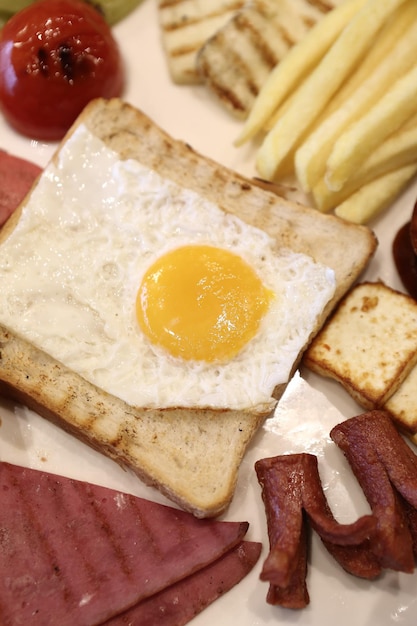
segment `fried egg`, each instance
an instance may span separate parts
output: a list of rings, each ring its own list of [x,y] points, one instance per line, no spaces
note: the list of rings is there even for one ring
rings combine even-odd
[[[206,407],[260,410],[271,404],[274,387],[287,382],[298,354],[306,344],[324,307],[335,291],[334,271],[313,261],[309,256],[284,249],[276,251],[276,243],[268,234],[227,213],[197,193],[162,177],[133,159],[124,161],[81,124],[61,149],[58,159],[48,165],[26,204],[16,227],[0,247],[0,274],[3,304],[0,321],[94,384],[134,406],[165,407]]]

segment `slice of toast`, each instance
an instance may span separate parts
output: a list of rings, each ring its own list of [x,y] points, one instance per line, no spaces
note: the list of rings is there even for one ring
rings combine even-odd
[[[417,302],[410,297],[391,288],[382,283],[373,283],[365,282],[353,288],[342,301],[331,318],[311,343],[304,356],[304,364],[313,371],[321,375],[332,378],[340,382],[360,405],[368,409],[388,408],[387,402],[399,388],[417,362]]]
[[[241,461],[247,447],[268,413],[248,410],[216,410],[188,408],[153,409],[130,406],[93,385],[17,334],[10,326],[1,330],[0,386],[2,391],[22,402],[121,464],[129,467],[145,482],[156,487],[169,498],[198,517],[216,516],[224,511],[232,498]],[[245,178],[195,152],[190,146],[169,136],[143,113],[118,99],[97,100],[88,105],[67,136],[53,159],[57,161],[59,151],[75,130],[82,124],[123,160],[134,159],[166,178],[185,188],[196,191],[228,212],[253,225],[263,229],[276,240],[276,246],[306,253],[335,271],[336,289],[333,297],[319,316],[313,335],[317,332],[332,309],[362,272],[375,251],[377,243],[374,234],[370,230],[286,201]],[[1,232],[0,242],[8,236],[19,222],[23,206],[14,213]],[[279,398],[284,386],[276,391]]]

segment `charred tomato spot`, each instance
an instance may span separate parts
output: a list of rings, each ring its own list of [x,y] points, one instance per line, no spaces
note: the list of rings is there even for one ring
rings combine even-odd
[[[45,48],[41,47],[38,51],[37,58],[38,56],[38,66],[39,70],[42,75],[47,76],[49,75],[48,53]]]
[[[74,75],[75,57],[72,49],[70,45],[64,43],[58,47],[57,53],[62,73],[65,79],[69,81],[73,81]]]

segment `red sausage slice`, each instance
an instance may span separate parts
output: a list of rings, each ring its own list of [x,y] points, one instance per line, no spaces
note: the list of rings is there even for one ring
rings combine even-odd
[[[12,155],[0,149],[0,227],[2,226],[24,198],[31,188],[37,177],[41,174],[42,170],[39,166],[24,159]]]

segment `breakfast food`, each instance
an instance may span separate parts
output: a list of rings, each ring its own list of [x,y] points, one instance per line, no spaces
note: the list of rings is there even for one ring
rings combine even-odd
[[[327,211],[338,205],[338,212],[341,212],[340,205],[353,194],[383,176],[387,177],[392,176],[395,182],[394,173],[399,171],[406,172],[415,166],[417,151],[416,147],[417,133],[417,117],[413,116],[407,123],[401,126],[399,130],[393,133],[370,154],[356,171],[349,176],[349,181],[344,184],[340,190],[330,190],[322,179],[318,182],[314,189],[315,202],[320,210]],[[401,39],[396,49],[397,55],[393,54],[386,60],[390,62],[403,61],[405,52],[401,49],[403,45],[408,43]],[[365,205],[356,209],[365,215],[367,211],[372,214]],[[364,95],[367,90],[363,89],[360,93]],[[381,63],[380,70],[384,69]]]
[[[363,515],[350,524],[339,524],[333,516],[322,487],[316,457],[311,454],[302,454],[291,454],[261,459],[256,462],[255,468],[262,491],[262,497],[265,507],[270,545],[270,551],[263,564],[260,579],[270,583],[266,602],[294,609],[304,609],[309,603],[309,596],[306,583],[308,542],[307,523],[318,533],[327,549],[348,573],[368,579],[374,578],[380,574],[381,568],[369,549],[369,541],[375,532],[375,518],[370,515]]]
[[[335,426],[330,433],[331,437],[344,453],[365,494],[377,522],[376,533],[371,539],[372,549],[383,567],[410,573],[414,571],[417,554],[416,532],[417,528],[415,524],[417,504],[416,482],[417,476],[417,457],[396,430],[387,412],[375,410],[354,417]]]
[[[199,520],[185,512],[107,488],[5,463],[0,463],[1,498],[0,515],[1,537],[0,582],[1,595],[0,620],[2,624],[29,623],[35,625],[57,624],[61,626],[79,624],[125,623],[127,609],[137,618],[150,613],[168,601],[171,594],[176,594],[176,618],[166,624],[184,624],[196,613],[246,575],[258,558],[261,546],[257,543],[243,541],[248,523]],[[212,573],[225,577],[219,588],[207,593],[199,588],[202,581],[209,589],[208,581]],[[188,598],[190,588],[201,594],[203,604],[199,604],[198,597]]]
[[[204,84],[228,110],[239,117],[246,117],[269,72],[275,67],[293,45],[299,41],[326,13],[339,4],[342,0],[331,0],[325,3],[317,3],[310,0],[298,0],[290,3],[282,0],[248,0],[213,2],[195,2],[159,0],[158,11],[162,39],[171,78],[176,84]]]
[[[383,283],[371,283],[367,282],[355,286],[341,302],[331,318],[314,339],[305,354],[304,363],[310,369],[324,376],[333,378],[343,385],[361,406],[370,409],[381,408],[400,387],[417,363],[417,302],[408,296],[392,289]]]
[[[0,377],[2,389],[134,471],[180,505],[200,517],[217,515],[226,508],[233,494],[238,468],[247,445],[275,403],[272,392],[279,397],[311,336],[319,329],[327,315],[364,268],[377,247],[374,235],[368,230],[290,203],[194,152],[189,146],[171,138],[142,113],[119,100],[91,102],[70,132],[31,194],[3,228],[0,258],[5,305],[2,319]],[[180,362],[140,335],[134,307],[143,274],[156,260],[176,248],[187,247],[190,241],[194,247],[196,243],[229,249],[258,269],[267,293],[275,288],[263,273],[264,259],[275,257],[291,262],[287,269],[310,277],[321,290],[305,307],[303,297],[310,297],[312,286],[296,282],[290,296],[281,290],[272,297],[281,307],[286,297],[298,298],[301,320],[308,319],[299,328],[293,320],[284,323],[277,338],[278,364],[267,371],[261,367],[265,354],[261,349],[256,359],[250,343],[227,363]],[[268,380],[263,390],[260,381],[235,395],[236,377],[248,376],[242,363],[246,363]],[[137,372],[145,345],[149,368],[141,373],[154,375],[153,390],[142,384]],[[36,289],[23,267],[24,257],[36,265]],[[211,379],[224,380],[223,390],[208,387]],[[250,341],[262,345],[260,332]],[[212,241],[213,222],[219,224]],[[21,242],[26,250],[16,257]],[[246,348],[252,357],[242,361]],[[207,231],[205,213],[212,227]],[[79,252],[73,253],[76,240]],[[9,271],[11,256],[14,269]]]
[[[329,435],[344,454],[369,504],[371,514],[364,514],[349,524],[339,524],[333,516],[321,483],[316,455],[306,453],[295,453],[260,459],[256,462],[255,467],[264,502],[270,547],[269,553],[263,564],[260,578],[270,583],[266,602],[293,609],[303,609],[310,601],[306,580],[308,561],[308,524],[319,534],[325,548],[347,573],[369,580],[375,580],[387,569],[411,574],[415,571],[417,552],[417,456],[396,429],[388,411],[375,410],[360,414],[335,425]]]
[[[414,366],[407,376],[398,388],[389,398],[385,403],[383,407],[390,414],[393,421],[397,426],[399,430],[405,434],[414,444],[417,444],[417,406],[415,400],[415,394],[417,378],[417,366]]]
[[[106,21],[94,6],[81,0],[40,0],[15,14],[0,31],[0,110],[9,124],[20,133],[33,139],[52,141],[61,139],[86,104],[93,98],[120,96],[124,87],[124,65],[118,46]]]
[[[304,362],[307,367],[319,374],[337,380],[361,406],[367,409],[383,409],[390,414],[394,423],[412,442],[417,443],[417,418],[415,392],[417,382],[416,347],[417,338],[415,330],[417,307],[414,299],[381,283],[365,283],[357,285],[341,302],[339,306],[305,353]]]
[[[80,123],[60,150],[58,165],[51,164],[27,201],[13,232],[3,241],[0,265],[6,302],[1,319],[5,324],[92,383],[132,406],[154,408],[183,407],[244,410],[265,415],[274,408],[273,390],[286,383],[301,349],[307,344],[323,309],[335,293],[334,271],[302,254],[287,250],[276,251],[274,238],[224,211],[200,195],[184,188],[133,161],[123,161]],[[35,295],[28,285],[28,258],[36,280]],[[83,158],[83,169],[74,164],[74,154]],[[74,232],[81,250],[74,256]],[[95,181],[91,182],[91,169],[95,168]],[[309,307],[300,307],[302,301],[309,301]],[[111,206],[103,211],[110,198]]]
[[[199,83],[201,79],[196,68],[196,55],[204,43],[234,15],[236,11],[244,6],[247,0],[205,0],[198,2],[190,2],[186,0],[158,0],[158,14],[161,30],[161,36],[166,55],[170,75],[173,81],[178,84],[188,84]]]
[[[161,591],[114,618],[106,621],[105,626],[124,626],[128,624],[141,626],[157,624],[159,626],[182,626],[190,621],[210,604],[223,595],[249,573],[256,563],[259,557],[261,549],[261,543],[250,541],[243,541],[211,564]]]
[[[237,141],[238,145],[255,136],[256,134],[274,123],[274,117],[276,113],[291,93],[297,93],[298,82],[308,85],[304,89],[308,88],[311,81],[304,82],[305,76],[314,71],[329,51],[342,33],[352,17],[364,6],[367,0],[353,0],[342,4],[339,8],[328,13],[301,41],[298,45],[294,46],[283,62],[279,64],[269,76],[256,101],[249,117],[245,123]],[[275,161],[271,165],[271,169],[277,169],[279,162],[275,156]],[[319,102],[327,96],[323,93],[320,98]],[[333,77],[332,81],[337,81],[339,77]],[[312,106],[321,106],[318,102]],[[344,63],[349,63],[349,58]]]
[[[19,158],[0,149],[0,227],[3,225],[30,190],[35,181],[43,170],[35,164],[23,159]]]
[[[411,0],[348,0],[323,17],[270,74],[257,97],[237,142],[239,144],[259,134],[265,134],[257,156],[257,169],[262,178],[281,182],[286,179],[295,179],[300,188],[318,209],[324,211],[334,210],[337,215],[358,223],[366,223],[376,216],[393,201],[417,172],[415,145],[416,111],[415,102],[416,68],[415,64],[417,4]]]
[[[264,82],[271,71],[287,53],[290,48],[303,38],[308,31],[328,12],[334,7],[340,4],[340,0],[334,0],[324,3],[317,3],[310,0],[299,0],[288,2],[281,0],[253,0],[248,2],[229,19],[224,26],[217,30],[200,49],[196,56],[196,65],[198,73],[204,83],[229,110],[238,117],[246,118]]]

